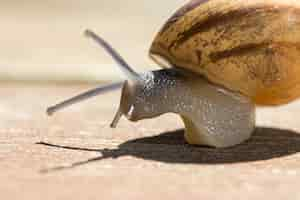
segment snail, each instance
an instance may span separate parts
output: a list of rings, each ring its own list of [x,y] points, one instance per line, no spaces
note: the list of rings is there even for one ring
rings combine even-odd
[[[87,98],[122,87],[120,106],[110,126],[115,128],[122,115],[133,121],[156,117],[169,112],[179,114],[185,125],[185,139],[189,144],[209,146],[219,148],[230,147],[241,143],[250,138],[255,126],[255,111],[257,106],[277,106],[289,103],[297,99],[300,95],[300,32],[300,3],[296,0],[253,0],[249,1],[241,0],[192,0],[177,11],[165,24],[156,36],[150,48],[150,57],[164,69],[151,71],[140,74],[134,71],[114,49],[103,39],[87,29],[86,35],[93,39],[105,49],[114,59],[129,79],[124,82],[94,89],[64,102],[47,109],[49,115],[62,108]]]

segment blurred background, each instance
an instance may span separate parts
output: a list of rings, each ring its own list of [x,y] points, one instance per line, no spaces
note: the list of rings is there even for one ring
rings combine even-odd
[[[134,123],[122,118],[116,130],[109,127],[119,104],[121,90],[93,98],[83,103],[79,103],[51,117],[46,116],[47,107],[106,82],[124,78],[114,61],[96,44],[82,35],[86,28],[91,29],[111,43],[132,66],[139,72],[159,67],[148,58],[148,49],[157,32],[174,11],[190,0],[4,0],[0,0],[0,120],[0,200],[21,200],[110,199],[141,199],[145,200],[160,199],[166,200],[171,199],[216,199],[229,200],[241,197],[246,200],[259,199],[300,199],[299,187],[300,183],[300,125],[299,121],[300,101],[282,107],[257,109],[256,117],[258,127],[250,141],[225,150],[185,145],[183,137],[183,124],[179,116],[170,114]]]
[[[154,69],[158,67],[148,57],[148,49],[155,35],[170,15],[178,8],[188,0],[165,0],[161,1],[133,0],[40,0],[29,0],[21,2],[17,0],[2,0],[0,8],[0,22],[1,26],[0,49],[0,79],[5,80],[38,81],[83,81],[81,82],[108,81],[123,78],[122,75],[111,58],[92,41],[86,39],[83,35],[83,31],[88,28],[102,36],[114,46],[130,64],[140,71],[147,69]]]

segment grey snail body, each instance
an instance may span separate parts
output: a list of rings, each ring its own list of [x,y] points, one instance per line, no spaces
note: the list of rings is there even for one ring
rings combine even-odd
[[[175,113],[180,115],[183,120],[185,127],[185,138],[188,143],[199,145],[206,145],[216,147],[226,147],[236,145],[249,138],[255,126],[255,106],[251,100],[235,92],[225,90],[212,84],[202,77],[174,69],[163,69],[165,70],[153,71],[142,74],[137,82],[126,82],[123,87],[120,105],[120,113],[124,114],[130,121],[136,121],[149,118],[153,118],[166,113]],[[115,121],[112,126],[114,127],[117,121]]]

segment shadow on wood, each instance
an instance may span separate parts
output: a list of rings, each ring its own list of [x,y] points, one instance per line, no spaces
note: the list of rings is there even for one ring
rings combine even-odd
[[[220,149],[216,149],[207,147],[193,146],[186,144],[183,137],[184,130],[182,129],[171,132],[163,133],[157,136],[141,138],[128,141],[119,145],[117,149],[98,149],[64,146],[43,142],[36,143],[40,145],[44,145],[56,148],[62,148],[71,150],[99,152],[102,155],[91,159],[74,163],[69,166],[64,166],[43,170],[40,172],[47,172],[71,168],[108,158],[117,158],[123,156],[132,156],[149,160],[159,161],[169,163],[198,164],[219,164],[245,162],[266,160],[290,155],[295,153],[300,152],[300,134],[289,130],[284,130],[272,128],[260,127],[255,129],[255,131],[250,140],[242,144],[230,148]]]

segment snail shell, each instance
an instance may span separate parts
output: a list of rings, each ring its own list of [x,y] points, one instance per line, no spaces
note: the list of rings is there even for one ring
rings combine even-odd
[[[262,105],[278,105],[291,102],[300,96],[300,2],[296,0],[253,0],[249,1],[241,0],[192,0],[174,14],[166,23],[155,38],[150,49],[150,57],[164,67],[171,67],[182,68],[202,75],[212,82],[233,91],[239,92],[251,98],[254,103]]]

